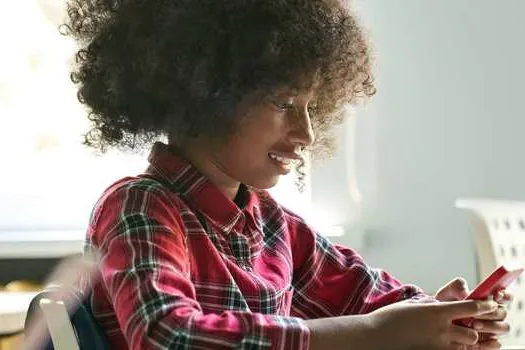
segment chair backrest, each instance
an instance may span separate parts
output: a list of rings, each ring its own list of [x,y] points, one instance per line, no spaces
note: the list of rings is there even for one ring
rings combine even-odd
[[[75,290],[62,288],[58,286],[53,286],[41,292],[32,300],[28,310],[25,325],[26,330],[36,328],[34,323],[43,323],[47,327],[40,327],[38,336],[40,340],[41,349],[50,350],[54,349],[59,350],[82,350],[86,349],[101,350],[109,350],[109,344],[103,331],[93,317],[88,300],[79,291]]]
[[[516,201],[485,199],[457,199],[456,207],[467,210],[471,213],[471,217],[474,228],[474,235],[478,260],[478,280],[482,279],[489,275],[497,266],[504,264],[518,264],[525,267],[525,202]],[[514,299],[508,307],[508,321],[511,325],[511,333],[507,336],[502,338],[502,343],[507,346],[525,346],[525,276],[521,276],[512,287]]]
[[[63,301],[49,299],[44,297],[40,299],[38,305],[42,312],[55,350],[79,350],[79,345],[76,336],[74,328],[70,320],[67,309]]]

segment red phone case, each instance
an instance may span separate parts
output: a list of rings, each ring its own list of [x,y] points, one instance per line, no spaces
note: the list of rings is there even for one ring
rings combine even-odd
[[[513,283],[524,270],[523,268],[516,268],[512,269],[507,267],[504,265],[498,268],[494,271],[469,294],[466,299],[480,300],[484,300],[488,298],[493,295],[500,290],[507,288]]]
[[[518,277],[524,270],[524,268],[512,268],[502,265],[495,270],[472,291],[465,299],[480,300],[485,300],[492,296],[499,291],[508,288]],[[458,320],[457,323],[466,326],[471,327],[473,319],[466,319]]]

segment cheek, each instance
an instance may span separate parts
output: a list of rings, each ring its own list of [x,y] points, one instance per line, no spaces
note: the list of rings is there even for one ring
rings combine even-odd
[[[251,138],[244,139],[237,142],[232,143],[227,154],[229,164],[237,168],[242,168],[249,169],[264,160],[268,152],[271,145],[267,140],[254,134]]]
[[[251,139],[240,139],[230,142],[227,147],[221,153],[222,163],[230,172],[237,179],[242,181],[247,180],[246,177],[253,177],[262,172],[266,172],[264,170],[268,165],[269,160],[268,155],[271,145],[266,140],[259,138],[254,135]]]
[[[279,177],[268,156],[268,152],[271,146],[257,139],[253,139],[248,142],[233,142],[228,145],[228,149],[221,152],[221,162],[223,169],[231,178],[256,188],[265,189],[273,187],[277,182]]]
[[[266,122],[259,122],[248,125],[239,132],[236,137],[233,138],[230,143],[229,148],[235,150],[240,155],[246,153],[255,152],[268,151],[285,136],[284,127],[280,125],[278,121],[274,121],[267,117]]]
[[[230,173],[236,177],[243,174],[249,169],[253,167],[254,163],[260,156],[262,149],[261,141],[253,138],[250,142],[245,142],[244,139],[239,139],[231,140],[226,147],[223,148],[220,152],[219,159],[222,164]]]
[[[266,143],[270,145],[285,136],[288,125],[287,126],[288,117],[285,113],[277,112],[272,106],[265,106],[253,110],[250,114],[245,116],[246,118],[238,130],[238,138],[248,140],[248,142],[256,140],[260,143]]]

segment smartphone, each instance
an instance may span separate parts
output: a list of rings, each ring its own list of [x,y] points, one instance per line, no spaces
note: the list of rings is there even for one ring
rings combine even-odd
[[[494,296],[499,291],[508,288],[519,276],[524,271],[524,267],[511,267],[508,265],[502,265],[495,270],[473,290],[471,292],[465,299],[480,300],[486,300]],[[458,324],[470,327],[472,324],[473,318],[467,319],[457,320],[456,324]]]
[[[518,277],[524,270],[524,268],[518,267],[511,268],[505,265],[502,265],[495,270],[470,293],[465,299],[480,300],[486,300],[492,296],[500,290],[508,288]]]

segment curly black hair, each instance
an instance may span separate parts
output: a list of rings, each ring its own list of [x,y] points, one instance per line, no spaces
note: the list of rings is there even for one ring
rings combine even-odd
[[[316,136],[312,151],[331,150],[331,127],[342,121],[343,107],[375,94],[368,41],[356,17],[345,5],[344,0],[69,0],[67,4],[68,20],[63,26],[66,35],[73,36],[80,44],[71,78],[79,87],[78,99],[89,107],[90,130],[85,135],[85,144],[103,151],[110,147],[142,147],[161,135],[175,135],[178,139],[197,135],[228,136],[238,123],[234,111],[241,98],[251,92],[267,91],[284,86],[300,89],[315,86],[316,96],[311,118]]]

